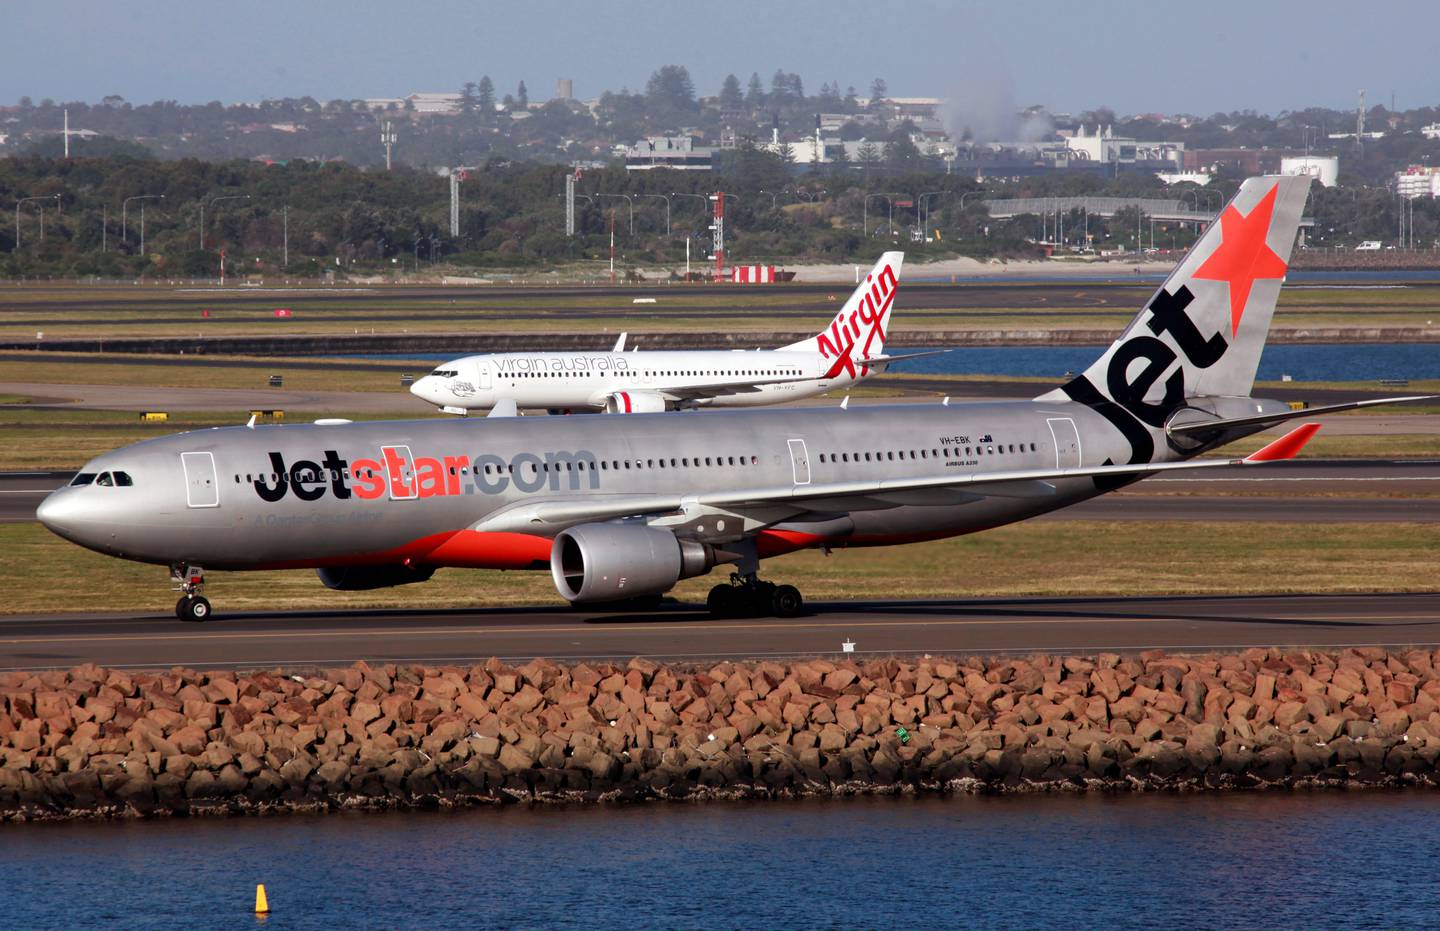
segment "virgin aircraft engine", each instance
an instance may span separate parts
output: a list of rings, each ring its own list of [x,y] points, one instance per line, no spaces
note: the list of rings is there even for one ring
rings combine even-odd
[[[559,593],[571,603],[606,602],[665,593],[681,579],[707,574],[718,561],[715,549],[708,544],[676,538],[671,532],[638,525],[612,524],[584,524],[562,531],[555,539],[551,556],[552,577]]]
[[[363,591],[395,586],[428,580],[434,573],[434,567],[418,568],[398,564],[392,565],[319,568],[315,572],[324,586],[332,590],[349,591]]]
[[[611,394],[606,400],[605,413],[659,413],[667,410],[667,403],[665,397],[652,392],[636,392],[624,391]]]

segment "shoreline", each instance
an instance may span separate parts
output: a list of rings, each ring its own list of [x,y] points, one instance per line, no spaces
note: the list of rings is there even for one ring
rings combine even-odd
[[[1440,651],[1357,648],[1334,651],[1254,648],[1238,653],[991,657],[721,663],[704,667],[651,663],[564,665],[540,659],[514,668],[496,659],[469,668],[357,664],[310,674],[184,670],[135,674],[85,665],[64,671],[0,674],[0,822],[658,800],[726,800],[904,794],[1105,792],[1440,785]]]

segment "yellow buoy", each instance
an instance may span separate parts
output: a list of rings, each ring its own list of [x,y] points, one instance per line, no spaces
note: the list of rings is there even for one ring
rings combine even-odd
[[[255,899],[255,914],[268,914],[270,910],[264,884],[257,884]]]

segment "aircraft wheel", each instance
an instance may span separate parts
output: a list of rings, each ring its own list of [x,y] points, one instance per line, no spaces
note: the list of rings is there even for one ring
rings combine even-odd
[[[771,607],[775,616],[783,618],[791,618],[799,616],[803,613],[803,598],[798,589],[789,585],[781,585],[775,588],[771,596]]]
[[[211,616],[212,610],[209,601],[202,596],[185,596],[178,601],[176,607],[176,614],[181,620],[193,622],[201,622],[207,620]]]
[[[707,598],[707,607],[713,617],[722,618],[734,617],[737,613],[740,606],[740,592],[735,586],[727,584],[719,584],[712,588]]]

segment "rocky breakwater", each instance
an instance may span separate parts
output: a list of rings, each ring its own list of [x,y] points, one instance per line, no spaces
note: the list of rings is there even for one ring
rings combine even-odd
[[[355,666],[310,674],[207,672],[130,673],[86,666],[64,671],[0,673],[0,815],[8,819],[446,805],[516,801],[824,795],[864,792],[1215,788],[1307,784],[1376,785],[1435,783],[1440,746],[1440,652],[1352,649],[1341,652],[1253,650],[1234,655],[1059,657],[725,663],[702,668],[651,663],[562,665],[539,659],[514,668],[494,659],[477,667]]]

